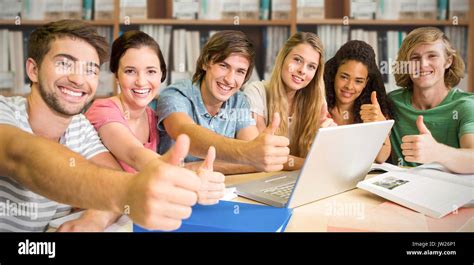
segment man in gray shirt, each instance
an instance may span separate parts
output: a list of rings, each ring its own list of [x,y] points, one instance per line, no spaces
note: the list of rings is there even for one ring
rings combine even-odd
[[[94,218],[92,223],[103,229],[120,214],[129,214],[134,222],[149,229],[173,230],[179,227],[182,219],[189,217],[192,207],[196,202],[201,182],[195,173],[177,166],[187,154],[189,147],[189,138],[181,135],[175,147],[162,158],[151,162],[145,169],[135,175],[119,171],[120,167],[113,157],[102,144],[95,130],[81,112],[94,96],[98,83],[99,66],[108,58],[108,44],[92,26],[77,20],[62,20],[39,27],[30,35],[26,71],[31,83],[31,93],[26,97],[0,97],[0,231],[44,231],[51,219],[67,214],[72,206],[91,209],[83,218]]]

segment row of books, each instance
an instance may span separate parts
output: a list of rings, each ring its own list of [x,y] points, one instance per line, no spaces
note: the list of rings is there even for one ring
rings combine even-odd
[[[113,90],[115,83],[115,78],[114,74],[110,72],[109,61],[101,66],[99,77],[99,83],[96,92],[96,96],[103,97],[110,96],[113,94]],[[114,39],[113,36],[113,31],[112,27],[102,26],[100,27],[96,27],[98,32],[101,36],[105,37],[109,44],[111,45]]]
[[[163,55],[165,62],[167,62],[168,67],[167,67],[169,70],[169,66],[168,62],[170,61],[170,46],[171,40],[172,26],[158,25],[140,25],[139,30],[140,30],[146,33],[152,37],[159,45]]]
[[[14,31],[6,29],[0,29],[0,58],[0,92],[7,92],[15,95],[28,93],[30,90],[29,83],[25,71],[25,64],[27,57],[27,48],[29,31]],[[99,84],[96,94],[99,96],[106,96],[112,94],[114,81],[114,76],[110,72],[108,62],[102,66],[100,75],[99,76]],[[109,27],[98,27],[98,31],[102,36],[106,37],[108,41],[112,41],[112,29]]]
[[[172,26],[160,25],[141,25],[139,29],[154,38],[159,45],[166,63],[168,71],[167,79],[161,84],[164,86],[175,82],[180,79],[191,78],[196,69],[196,64],[202,48],[207,39],[216,31],[207,31],[187,30],[180,28],[173,29]]]
[[[383,75],[387,90],[390,91],[396,88],[393,72],[393,68],[401,43],[408,32],[392,30],[368,30],[341,25],[318,25],[315,30],[322,40],[324,48],[324,61],[332,58],[340,47],[349,40],[363,40],[373,47],[376,54],[376,60]],[[150,35],[159,43],[170,73],[163,86],[183,78],[191,78],[195,71],[196,63],[203,45],[214,31],[190,31],[178,28],[174,29],[170,26],[160,25],[142,25],[139,29]],[[0,58],[0,89],[8,89],[12,92],[18,94],[24,93],[29,89],[25,84],[24,63],[26,59],[26,49],[28,32],[12,31],[3,28],[0,32],[0,54],[7,55]],[[264,54],[260,55],[263,62],[263,75],[254,71],[252,80],[259,80],[261,76],[265,79],[269,79],[277,54],[288,38],[290,33],[288,27],[266,27],[262,33],[262,42]],[[444,31],[463,60],[467,63],[467,28],[458,26],[445,26]],[[108,69],[109,65],[105,64],[101,72],[97,96],[104,96],[112,93],[114,78]],[[99,33],[112,42],[112,27],[98,27]]]
[[[365,42],[372,46],[376,54],[376,61],[380,67],[388,63],[391,64],[396,58],[397,52],[402,40],[406,36],[406,32],[398,31],[370,31],[358,28],[351,29],[349,26],[339,25],[320,25],[316,27],[316,32],[321,39],[324,47],[324,53],[323,55],[324,61],[331,59],[336,53],[339,48],[345,43],[350,40],[360,40]],[[394,83],[393,76],[384,75],[384,81],[388,86],[386,88],[393,87]]]
[[[397,58],[398,52],[402,42],[408,32],[404,31],[388,30],[367,30],[360,28],[350,28],[349,26],[337,25],[318,25],[316,31],[323,43],[324,49],[324,58],[326,61],[334,56],[338,49],[349,40],[361,40],[372,46],[376,55],[376,61],[381,72],[388,92],[397,89],[393,73],[396,70],[393,66]],[[467,52],[468,35],[466,27],[454,26],[446,26],[443,30],[456,50],[467,65]],[[467,90],[465,79],[460,85],[461,89]]]
[[[266,80],[269,80],[274,66],[274,62],[277,55],[279,51],[283,46],[287,40],[290,36],[290,32],[288,27],[283,27],[268,27],[264,30],[263,37],[263,44],[265,52],[265,61],[263,78]]]
[[[220,19],[233,18],[236,16],[246,19],[262,19],[269,20],[271,15],[274,19],[288,19],[291,7],[291,0],[183,0],[167,0],[166,3],[155,3],[149,8],[164,8],[168,5],[171,5],[172,14],[170,14],[173,18],[186,19]],[[4,0],[0,2],[0,19],[13,19],[18,16],[32,20],[56,20],[66,18],[74,19],[99,20],[109,20],[113,19],[114,13],[114,0]],[[135,19],[147,19],[147,0],[120,0],[120,15],[121,19],[127,17]]]
[[[183,29],[172,29],[172,26],[158,25],[141,25],[139,29],[154,38],[160,46],[163,56],[167,66],[168,72],[167,78],[162,85],[166,85],[174,82],[180,79],[187,78],[191,78],[192,74],[195,70],[196,62],[199,56],[203,44],[202,42],[207,40],[208,34],[203,34],[198,31],[190,31]],[[172,58],[170,56],[172,50]]]
[[[387,91],[396,89],[395,80],[393,74],[395,70],[394,65],[400,45],[408,32],[393,30],[368,30],[340,25],[318,25],[315,30],[322,40],[324,48],[324,61],[332,58],[340,47],[349,40],[363,40],[373,47],[376,54],[376,61],[383,76]],[[202,47],[213,32],[197,31],[188,31],[184,29],[174,29],[170,26],[144,25],[139,28],[155,38],[159,43],[171,72],[166,84],[172,83],[183,78],[191,78],[196,66],[196,62]],[[269,79],[274,66],[275,59],[279,51],[289,37],[290,33],[288,27],[266,27],[263,31],[262,42],[263,48],[263,73],[254,72],[251,80],[259,80],[261,76],[265,79]],[[447,26],[443,29],[463,59],[467,64],[467,27]]]
[[[393,74],[395,70],[393,66],[397,58],[398,51],[404,38],[406,37],[407,33],[406,31],[397,31],[393,30],[383,31],[368,31],[361,29],[352,29],[350,32],[350,40],[360,40],[364,41],[373,47],[376,55],[376,61],[382,74],[387,92],[397,89],[395,79]]]
[[[469,0],[346,0],[341,8],[350,8],[345,12],[349,13],[351,18],[360,19],[436,19],[441,20],[452,19],[455,15],[458,19],[463,20],[468,18]],[[240,19],[251,19],[270,20],[289,19],[291,11],[291,0],[173,0],[172,7],[173,13],[172,17],[180,19],[234,19],[238,17]],[[326,14],[326,8],[330,8],[330,2],[323,0],[297,0],[297,20],[314,19],[324,19],[333,15]]]
[[[289,19],[289,16],[291,8],[291,0],[210,0],[172,0],[172,17],[178,19],[251,19],[270,20]],[[323,2],[323,0],[317,2]]]
[[[155,9],[164,9],[168,11],[151,10],[153,14],[162,12],[167,17],[179,19],[247,19],[274,20],[290,19],[291,8],[291,0],[169,0],[148,6],[148,0],[120,0],[120,14],[121,20],[126,17],[136,19],[148,19],[148,8]],[[469,0],[344,0],[341,7],[351,18],[360,19],[434,19],[443,20],[455,18],[463,20],[468,18]],[[12,19],[18,16],[32,20],[39,20],[48,19],[53,20],[68,18],[92,20],[113,20],[114,8],[114,0],[2,0],[0,4],[0,19]],[[314,19],[322,19],[331,17],[335,14],[326,14],[328,8],[332,8],[328,0],[297,0],[297,20]]]
[[[29,20],[43,20],[74,19],[97,20],[112,20],[114,16],[114,0],[2,0],[0,3],[0,19],[14,19],[18,16]],[[121,0],[120,5],[121,17],[129,16],[135,18],[147,18],[147,0]]]
[[[444,28],[444,32],[448,38],[449,38],[456,51],[458,51],[461,57],[464,61],[467,66],[468,50],[468,29],[465,27],[458,27],[450,26]]]
[[[349,40],[361,40],[366,42],[372,46],[376,54],[376,61],[383,74],[388,92],[396,88],[393,72],[394,70],[393,65],[395,62],[400,45],[407,33],[408,32],[391,30],[387,31],[369,31],[358,28],[352,29],[348,26],[324,25],[318,25],[315,32],[320,36],[324,47],[324,61],[332,58],[340,47]],[[152,36],[159,43],[168,66],[170,74],[164,85],[171,83],[183,78],[191,78],[196,66],[196,62],[202,47],[212,32],[201,31],[188,31],[184,29],[174,29],[170,26],[156,25],[144,25],[139,28]],[[259,80],[261,75],[264,79],[269,79],[274,66],[275,59],[279,51],[289,37],[289,27],[266,27],[263,32],[262,40],[264,49],[263,62],[264,62],[263,73],[254,72],[251,80]],[[465,44],[467,40],[466,27],[446,27],[446,31],[457,35],[453,42],[461,55],[466,56],[467,52],[467,48]]]
[[[158,25],[142,25],[138,28],[153,37],[160,46],[167,66],[168,72],[167,78],[161,85],[164,86],[182,79],[190,79],[196,70],[196,64],[202,48],[210,36],[211,36],[218,31],[207,31],[187,30],[180,28],[173,29],[172,26]],[[254,68],[250,81],[261,80],[258,73]]]
[[[24,55],[25,54],[24,45],[25,40],[22,31],[10,31],[6,29],[0,29],[0,54],[3,54],[0,58],[0,91],[15,88],[15,91],[10,91],[17,93],[24,93],[28,91],[28,89],[25,85],[25,77],[24,64],[25,60]]]
[[[419,19],[450,20],[456,17],[460,20],[468,20],[469,0],[351,0],[350,5],[350,14],[351,18],[360,19],[391,19],[395,20],[406,19]]]

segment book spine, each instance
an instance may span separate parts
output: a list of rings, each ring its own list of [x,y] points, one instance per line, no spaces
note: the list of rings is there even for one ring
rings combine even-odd
[[[260,19],[263,20],[269,20],[270,8],[270,0],[260,0]]]
[[[93,8],[93,0],[83,0],[83,16],[82,16],[84,20],[92,20],[92,18],[93,12],[92,14]]]

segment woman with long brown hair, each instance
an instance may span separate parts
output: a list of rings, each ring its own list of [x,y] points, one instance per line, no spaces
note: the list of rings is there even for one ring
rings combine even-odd
[[[277,55],[273,71],[270,80],[253,82],[245,87],[244,91],[251,106],[251,110],[256,121],[259,131],[263,131],[267,125],[271,123],[272,113],[280,113],[281,123],[276,133],[283,136],[287,136],[290,140],[290,161],[285,165],[285,169],[292,170],[301,168],[314,138],[319,128],[335,125],[331,118],[327,118],[323,75],[324,71],[323,48],[321,41],[316,34],[307,32],[298,32],[289,38]]]

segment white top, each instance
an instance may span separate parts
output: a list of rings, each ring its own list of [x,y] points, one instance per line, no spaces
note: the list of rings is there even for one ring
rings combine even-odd
[[[265,87],[268,83],[265,81],[256,81],[251,83],[250,83],[245,86],[243,92],[247,98],[248,102],[249,102],[251,111],[263,117],[266,125],[268,125],[267,114],[267,106],[266,91]]]
[[[8,176],[0,176],[0,206],[5,206],[0,211],[0,232],[41,232],[45,230],[50,220],[66,215],[70,212],[71,206],[55,202],[32,191]],[[73,117],[59,143],[88,159],[93,157],[100,153],[109,151],[103,145],[96,131],[84,115],[78,114]],[[33,132],[28,121],[27,102],[24,97],[6,97],[0,96],[0,124],[10,125],[32,134]]]
[[[244,86],[243,92],[247,98],[250,105],[251,112],[253,112],[263,117],[266,126],[268,126],[268,111],[267,104],[266,91],[265,86],[268,86],[268,81],[256,81],[248,84]],[[292,122],[292,117],[287,117],[288,121],[288,126],[290,129]],[[289,130],[287,136],[289,139],[290,134]]]

